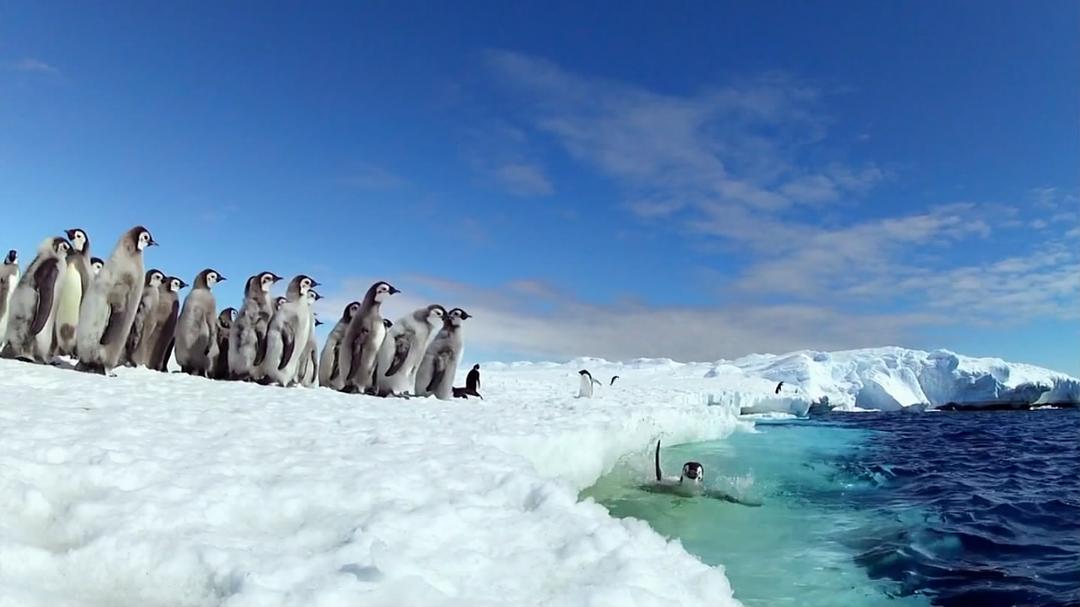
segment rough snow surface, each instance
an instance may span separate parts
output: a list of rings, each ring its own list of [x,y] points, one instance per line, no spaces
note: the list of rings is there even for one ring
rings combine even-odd
[[[600,506],[577,495],[628,452],[643,454],[661,433],[668,444],[724,437],[740,424],[730,407],[704,407],[695,395],[622,387],[590,400],[576,400],[577,373],[555,366],[545,372],[484,372],[484,401],[393,400],[338,394],[322,389],[284,389],[122,369],[112,378],[0,360],[2,442],[0,446],[0,606],[90,606],[571,605],[737,605],[722,569],[705,565],[637,520],[615,520]]]

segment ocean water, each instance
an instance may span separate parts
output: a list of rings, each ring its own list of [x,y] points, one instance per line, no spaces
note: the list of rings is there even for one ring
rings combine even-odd
[[[936,605],[947,606],[1080,606],[1080,410],[1018,412],[891,414],[837,414],[814,420],[759,421],[754,432],[741,432],[721,441],[664,447],[662,454],[665,474],[677,475],[684,461],[695,460],[705,465],[706,485],[756,507],[709,498],[680,498],[640,490],[652,475],[652,451],[645,448],[582,494],[604,504],[615,516],[640,518],[710,564],[723,564],[739,599],[749,606],[825,606]]]

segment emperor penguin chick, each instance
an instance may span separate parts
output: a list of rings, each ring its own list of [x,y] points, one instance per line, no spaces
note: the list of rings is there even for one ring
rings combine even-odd
[[[214,358],[213,367],[210,375],[211,379],[222,380],[229,378],[228,354],[229,352],[229,336],[236,313],[235,308],[227,307],[218,314],[217,321],[217,354]]]
[[[462,322],[472,316],[460,308],[453,308],[445,317],[443,327],[432,342],[427,348],[417,373],[414,393],[418,396],[427,396],[433,394],[440,400],[448,400],[452,399],[453,383],[457,366],[462,358],[463,350],[463,339]]]
[[[144,287],[143,250],[156,244],[150,232],[142,226],[137,226],[127,231],[120,239],[109,258],[83,297],[78,324],[77,341],[78,369],[104,374],[110,372],[118,363],[132,325]]]
[[[0,352],[6,342],[6,330],[8,322],[11,300],[19,281],[20,275],[17,250],[10,250],[5,257],[4,261],[0,268]]]
[[[149,359],[147,363],[148,368],[163,372],[168,372],[168,363],[172,355],[175,342],[175,333],[178,320],[179,306],[179,291],[188,286],[182,279],[174,276],[166,277],[161,294],[154,312],[156,329],[152,338],[153,344]]]
[[[314,385],[317,379],[318,366],[317,355],[318,355],[315,328],[322,323],[315,317],[313,310],[313,304],[323,297],[313,289],[307,292],[309,315],[309,328],[308,339],[302,352],[297,368],[296,383],[308,388]]]
[[[50,355],[53,336],[52,330],[59,299],[59,291],[67,269],[66,258],[71,247],[64,238],[56,237],[45,239],[39,246],[37,255],[18,282],[10,299],[5,339],[5,345],[2,353],[5,358],[16,358],[27,361],[45,362]]]
[[[359,311],[362,303],[354,301],[346,305],[340,318],[329,334],[321,352],[318,368],[319,385],[325,387],[331,387],[334,382],[338,380],[340,372],[340,346],[345,334],[352,319]]]
[[[100,258],[96,257],[92,257],[90,263],[92,272],[95,277],[99,274],[104,265],[104,261]]]
[[[214,269],[205,269],[196,276],[191,290],[185,300],[178,319],[175,337],[176,359],[183,372],[208,378],[212,369],[213,361],[217,356],[218,342],[217,338],[218,322],[215,298],[211,290],[216,284],[227,279]]]
[[[88,291],[90,282],[95,276],[90,264],[89,240],[85,231],[79,228],[65,230],[72,248],[67,257],[67,270],[60,292],[60,298],[55,325],[55,354],[70,356],[75,354],[77,327],[81,303],[84,295]]]
[[[442,305],[434,304],[416,310],[410,314],[399,319],[389,330],[378,352],[376,368],[376,391],[381,396],[402,394],[414,387],[416,370],[424,356],[425,347],[434,327],[442,327],[446,312]]]
[[[310,301],[308,295],[311,288],[319,284],[307,275],[298,275],[291,280],[286,293],[286,301],[275,312],[268,327],[266,342],[266,353],[262,365],[262,374],[265,379],[284,387],[294,383],[303,351],[307,345],[312,326]]]
[[[153,344],[153,339],[157,326],[156,308],[162,292],[166,278],[161,270],[151,269],[145,273],[144,287],[125,347],[121,362],[133,366],[147,366],[151,355]]]
[[[259,370],[266,352],[266,333],[273,311],[273,305],[269,293],[272,287],[281,277],[271,272],[262,272],[249,278],[245,284],[244,301],[230,329],[228,359],[231,378],[239,380],[248,381],[260,378]]]
[[[401,291],[386,282],[380,281],[373,284],[368,290],[359,310],[351,320],[345,334],[340,350],[339,364],[341,369],[338,380],[332,384],[335,389],[363,393],[373,388],[374,376],[375,358],[385,336],[386,330],[381,313],[381,305],[387,298]]]

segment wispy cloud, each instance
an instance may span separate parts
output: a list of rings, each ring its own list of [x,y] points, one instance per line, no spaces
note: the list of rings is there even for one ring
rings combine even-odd
[[[466,324],[467,346],[489,352],[506,352],[540,358],[568,358],[590,354],[618,360],[643,356],[668,357],[685,361],[736,357],[747,353],[749,348],[759,352],[782,352],[805,348],[833,349],[893,343],[912,328],[942,322],[943,318],[928,314],[870,315],[841,314],[823,307],[796,305],[712,308],[626,304],[597,305],[583,302],[566,290],[530,280],[519,280],[495,289],[422,276],[412,276],[393,281],[403,292],[384,304],[384,316],[393,319],[433,302],[462,307],[475,317]],[[338,294],[319,304],[323,318],[335,318],[348,301],[360,298],[371,283],[368,279],[347,280]],[[546,305],[534,305],[541,298]]]
[[[552,184],[539,166],[519,162],[517,163],[507,163],[492,169],[492,174],[497,182],[503,186],[505,190],[512,194],[526,197],[551,195],[554,191]]]
[[[35,58],[27,57],[7,62],[6,67],[11,70],[20,72],[41,74],[44,75],[59,75],[60,71],[55,67],[41,60]]]
[[[343,184],[363,189],[376,190],[385,190],[396,189],[408,185],[408,180],[382,167],[366,163],[360,163],[345,176],[340,179]]]

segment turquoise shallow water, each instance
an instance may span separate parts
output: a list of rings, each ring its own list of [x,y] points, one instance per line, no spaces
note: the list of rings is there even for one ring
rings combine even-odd
[[[794,421],[779,423],[759,423],[755,433],[741,432],[721,441],[672,446],[662,450],[665,474],[677,475],[684,461],[695,460],[705,465],[706,485],[763,505],[757,508],[708,498],[683,498],[642,491],[640,485],[652,477],[652,451],[644,448],[639,457],[630,458],[582,494],[604,504],[614,516],[640,518],[666,537],[678,538],[687,550],[709,564],[723,565],[739,600],[749,606],[851,607],[929,605],[927,598],[917,595],[900,596],[897,581],[870,578],[854,557],[871,540],[866,533],[878,534],[906,523],[902,520],[883,521],[878,513],[858,509],[859,494],[877,490],[873,477],[848,474],[842,465],[843,457],[875,437],[872,430]],[[902,517],[921,517],[922,512],[907,510]]]

